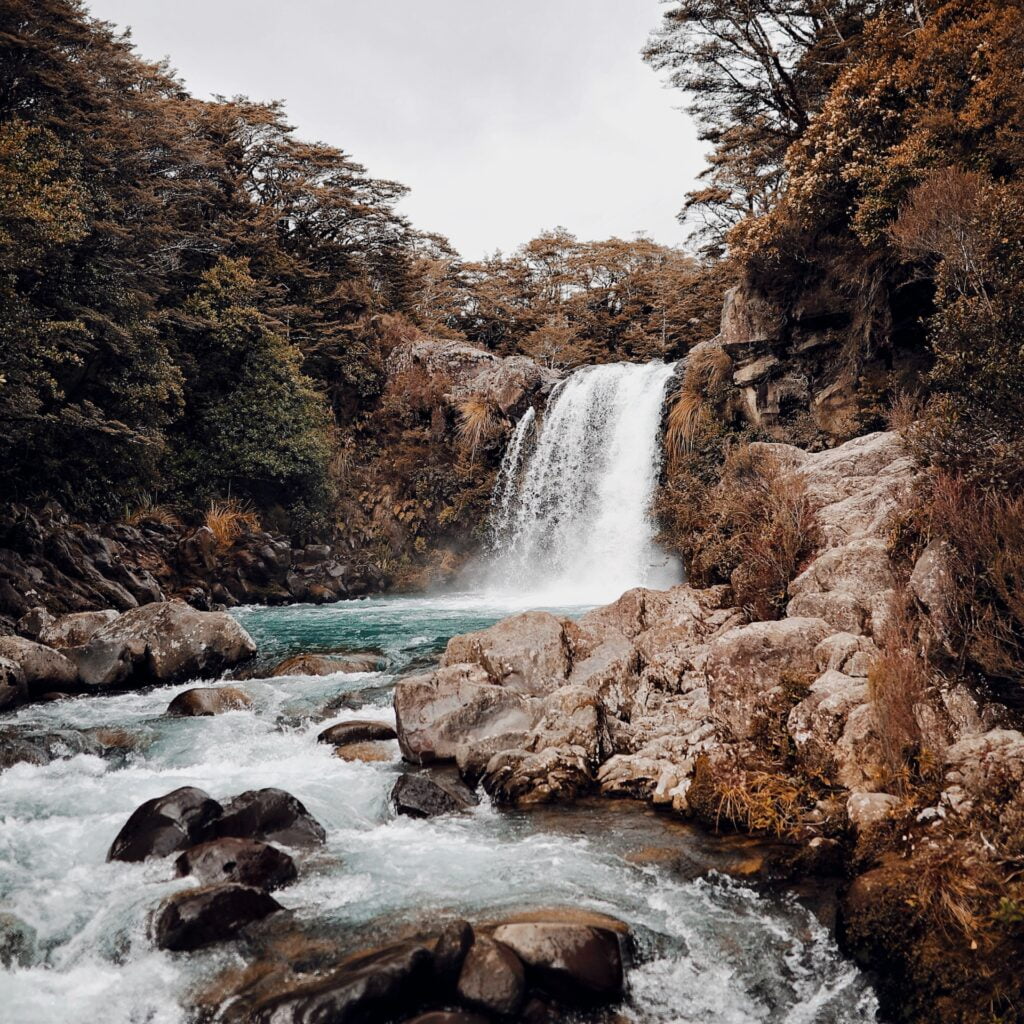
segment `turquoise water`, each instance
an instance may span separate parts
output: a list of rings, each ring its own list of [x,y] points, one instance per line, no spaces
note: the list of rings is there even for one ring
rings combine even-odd
[[[409,924],[436,923],[458,915],[480,918],[513,909],[557,905],[584,906],[623,918],[638,936],[638,958],[629,975],[628,1020],[666,1024],[777,1022],[797,1024],[848,1024],[875,1020],[875,999],[864,977],[840,956],[827,930],[799,904],[714,875],[700,878],[671,866],[681,860],[707,867],[730,857],[711,840],[641,808],[605,803],[527,813],[500,812],[483,803],[474,812],[421,822],[394,816],[388,794],[403,768],[398,755],[383,763],[343,762],[315,737],[327,724],[353,718],[393,719],[389,690],[396,676],[434,659],[450,635],[486,625],[515,609],[481,597],[458,596],[367,600],[320,607],[244,608],[235,613],[260,644],[262,665],[298,652],[379,649],[388,659],[387,671],[322,677],[255,678],[236,683],[253,697],[254,707],[209,718],[174,719],[163,712],[182,686],[33,705],[1,719],[4,726],[38,729],[116,727],[133,736],[137,747],[121,760],[82,755],[43,766],[18,765],[0,774],[0,910],[15,914],[36,930],[31,965],[0,971],[2,1019],[11,1024],[122,1024],[185,1024],[188,994],[239,958],[230,944],[188,955],[154,951],[146,936],[147,917],[163,896],[192,883],[172,878],[170,861],[107,865],[105,851],[127,817],[141,802],[182,785],[197,785],[222,800],[245,789],[276,785],[297,795],[328,830],[325,848],[299,858],[300,880],[276,895],[301,921],[330,932],[353,947]],[[671,850],[672,856],[636,857],[641,846]]]

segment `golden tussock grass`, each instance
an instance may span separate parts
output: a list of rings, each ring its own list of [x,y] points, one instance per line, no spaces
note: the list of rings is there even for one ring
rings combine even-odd
[[[204,516],[204,525],[212,531],[221,549],[230,548],[234,541],[245,534],[260,531],[261,524],[257,514],[251,505],[241,502],[236,499],[227,499],[212,502]]]
[[[708,422],[720,410],[726,389],[731,382],[733,369],[732,361],[722,348],[716,345],[702,345],[691,352],[687,359],[684,375],[678,394],[670,409],[666,427],[666,446],[671,455],[677,456],[689,450],[701,426]]]

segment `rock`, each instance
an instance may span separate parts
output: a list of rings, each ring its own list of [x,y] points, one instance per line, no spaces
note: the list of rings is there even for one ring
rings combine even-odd
[[[424,774],[404,774],[396,782],[391,793],[391,801],[398,814],[421,818],[462,811],[474,806],[477,802],[473,795],[466,787],[444,782]]]
[[[246,631],[226,612],[199,612],[182,602],[170,601],[146,605],[126,613],[98,631],[86,645],[68,649],[68,656],[77,663],[83,684],[91,687],[126,686],[147,682],[170,683],[212,676],[252,657],[257,647]]]
[[[433,980],[433,958],[426,946],[409,944],[357,956],[329,975],[298,985],[285,983],[281,990],[259,997],[252,1006],[230,1006],[225,1016],[226,1024],[314,1024],[318,1022],[366,1022],[390,1020],[417,1007],[430,992]]]
[[[434,948],[434,974],[443,991],[454,988],[460,974],[465,957],[475,940],[475,934],[471,925],[465,920],[456,920],[445,926],[439,935]]]
[[[883,793],[852,793],[848,799],[847,804],[847,813],[851,823],[856,829],[861,830],[875,826],[893,816],[901,805],[900,799],[892,795]]]
[[[38,637],[39,642],[48,646],[59,649],[79,646],[88,643],[97,632],[118,618],[119,612],[113,609],[108,610],[71,613],[56,618],[42,628]]]
[[[840,672],[847,676],[863,679],[867,677],[870,666],[880,652],[872,640],[866,636],[840,632],[825,638],[815,649],[815,661],[819,672],[833,671]]]
[[[519,750],[507,750],[492,756],[481,780],[485,790],[495,803],[510,806],[525,806],[539,803],[574,800],[592,787],[594,778],[591,761],[582,747],[548,747],[536,753]]]
[[[8,658],[0,657],[0,711],[13,707],[25,701],[29,695],[24,673],[18,663]]]
[[[842,734],[834,749],[835,780],[840,785],[852,791],[872,792],[880,788],[881,781],[886,775],[883,752],[876,725],[874,707],[869,704],[860,704],[848,712]]]
[[[436,1011],[423,1014],[409,1020],[406,1024],[488,1024],[488,1018],[477,1014],[458,1011]]]
[[[925,609],[937,637],[949,654],[953,653],[950,640],[952,608],[955,595],[956,581],[951,568],[949,546],[943,541],[936,540],[931,542],[916,561],[909,583],[911,591]]]
[[[170,703],[167,710],[168,715],[178,717],[190,717],[211,716],[225,712],[250,708],[254,702],[250,696],[237,687],[206,687],[189,689],[177,695]]]
[[[409,761],[422,764],[437,760],[454,760],[461,744],[484,742],[489,737],[515,732],[527,733],[540,715],[537,702],[510,689],[493,684],[481,666],[460,664],[446,666],[431,674],[400,680],[395,687],[394,700],[398,737],[403,756]]]
[[[344,744],[334,748],[334,755],[342,760],[351,762],[358,761],[370,763],[384,763],[398,760],[400,753],[397,743],[393,741],[368,741],[357,743]]]
[[[526,993],[526,982],[523,964],[518,957],[508,946],[479,935],[467,954],[458,979],[457,990],[460,999],[475,1009],[499,1016],[513,1016],[522,1007]]]
[[[996,729],[961,740],[947,749],[944,756],[945,782],[942,798],[943,804],[958,814],[967,815],[977,803],[990,798],[992,793],[1007,792],[1019,792],[1024,785],[1024,735],[1017,730]]]
[[[276,665],[269,674],[271,678],[287,676],[323,676],[339,673],[347,674],[379,672],[385,667],[385,659],[379,654],[372,652],[361,652],[345,655],[322,655],[306,654],[290,657]]]
[[[598,1004],[620,999],[623,993],[623,969],[619,937],[614,931],[577,924],[554,922],[504,924],[495,929],[493,936],[495,940],[508,946],[526,966],[528,980],[560,1000],[572,1004]]]
[[[319,742],[332,744],[338,746],[361,743],[372,741],[392,740],[397,738],[397,734],[394,728],[387,723],[370,720],[351,720],[331,726],[321,732],[317,738]]]
[[[811,685],[808,696],[797,704],[788,715],[787,730],[793,742],[796,754],[805,770],[818,777],[829,777],[834,773],[836,745],[844,732],[848,717],[854,709],[868,702],[868,687],[864,680],[852,678],[836,671],[827,671]]]
[[[190,848],[180,855],[174,863],[177,876],[193,875],[203,887],[228,882],[270,890],[286,885],[297,877],[297,870],[292,857],[272,845],[254,840],[228,837],[209,841]]]
[[[441,662],[442,667],[470,664],[482,667],[490,680],[503,688],[528,696],[543,696],[563,685],[568,677],[570,665],[564,621],[546,612],[527,612],[502,621],[482,631],[453,637],[449,642]]]
[[[285,791],[273,787],[245,792],[226,803],[214,829],[217,836],[257,839],[293,847],[307,847],[324,843],[326,832],[298,799]]]
[[[150,925],[152,941],[159,948],[174,951],[188,951],[230,938],[241,928],[282,908],[264,889],[228,883],[183,890],[167,898],[154,915]]]
[[[181,787],[161,797],[149,800],[138,807],[129,818],[116,837],[107,855],[107,861],[141,861],[150,857],[162,857],[200,842],[207,838],[222,811],[221,805],[200,789],[192,787]]]
[[[780,621],[758,622],[732,629],[711,643],[706,666],[710,706],[713,717],[736,740],[746,740],[752,737],[766,714],[771,713],[780,701],[784,679],[812,678],[816,672],[815,647],[827,636],[836,631],[826,622],[817,618],[789,618]]]
[[[9,970],[19,967],[29,967],[35,962],[37,931],[13,913],[0,911],[0,965]]]
[[[23,615],[18,621],[16,625],[17,632],[21,635],[38,642],[42,642],[49,646],[58,646],[47,640],[39,641],[40,634],[54,619],[48,610],[41,606],[35,606]]]
[[[17,663],[22,671],[27,691],[30,697],[54,690],[74,690],[78,685],[79,677],[77,668],[69,659],[59,652],[43,645],[17,636],[2,636],[0,640],[0,657]]]

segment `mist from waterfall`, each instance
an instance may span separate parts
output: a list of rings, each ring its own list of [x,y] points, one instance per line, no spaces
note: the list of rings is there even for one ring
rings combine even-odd
[[[493,544],[487,575],[488,589],[522,594],[540,605],[581,605],[612,601],[632,587],[666,588],[681,581],[679,562],[658,548],[651,506],[661,466],[660,424],[666,388],[675,368],[657,361],[647,364],[615,364],[587,367],[574,372],[554,390],[542,419],[537,420],[531,408],[519,423],[508,448],[495,489],[491,524]]]

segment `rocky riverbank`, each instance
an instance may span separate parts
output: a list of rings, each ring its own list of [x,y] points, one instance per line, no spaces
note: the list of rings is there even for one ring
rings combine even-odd
[[[957,679],[916,695],[906,712],[924,735],[930,785],[894,775],[888,745],[893,724],[876,668],[892,647],[892,631],[903,601],[912,600],[923,624],[913,643],[941,643],[945,594],[941,552],[927,548],[907,579],[890,550],[896,510],[916,474],[897,434],[878,432],[815,455],[781,444],[764,446],[801,476],[817,510],[823,547],[789,587],[785,617],[757,623],[731,604],[730,588],[636,590],[576,621],[534,611],[451,641],[437,671],[398,682],[394,699],[399,739],[405,759],[416,763],[453,762],[468,782],[480,781],[495,803],[518,806],[570,799],[595,790],[610,796],[635,796],[713,827],[784,834],[793,845],[792,872],[838,871],[846,878],[841,926],[849,951],[878,974],[880,992],[893,1015],[906,1020],[978,1021],[980,1000],[992,1006],[1017,985],[1024,946],[1009,897],[999,902],[1005,844],[997,848],[985,835],[1005,834],[1024,818],[1019,786],[1024,777],[1024,736],[1009,710]],[[973,897],[985,886],[1007,916],[1004,928],[979,918]]]

